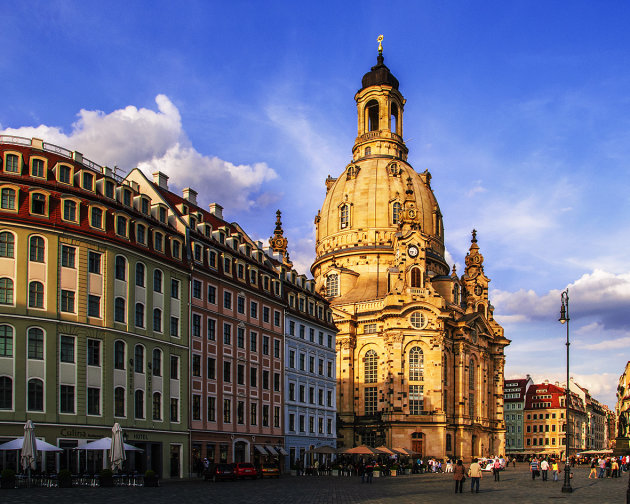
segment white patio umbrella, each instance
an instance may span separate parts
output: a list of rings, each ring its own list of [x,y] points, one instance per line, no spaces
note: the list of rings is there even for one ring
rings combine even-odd
[[[112,429],[113,436],[112,437],[109,456],[112,470],[120,469],[122,465],[126,458],[122,432],[122,429],[119,423],[115,423]]]
[[[0,451],[21,450],[23,446],[24,442],[24,438],[20,437],[7,442],[0,445]],[[55,451],[59,452],[64,451],[59,448],[42,440],[37,440],[37,451]]]
[[[112,446],[112,437],[105,437],[77,447],[76,446],[75,450],[93,450],[98,451],[107,450],[111,450]],[[124,449],[126,451],[143,451],[143,450],[127,443],[123,443]]]
[[[29,477],[30,478],[30,469],[36,469],[36,460],[37,442],[34,431],[34,426],[31,420],[28,420],[24,427],[25,434],[23,441],[21,456],[21,464],[23,471],[28,469]]]

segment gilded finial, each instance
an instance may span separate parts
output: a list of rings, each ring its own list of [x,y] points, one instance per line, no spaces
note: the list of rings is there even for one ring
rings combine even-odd
[[[477,243],[477,237],[476,239],[477,231],[478,230],[474,229],[472,231],[472,243]]]
[[[382,43],[383,39],[383,35],[379,35],[377,38],[378,44],[378,51],[379,55],[382,55],[383,50]]]

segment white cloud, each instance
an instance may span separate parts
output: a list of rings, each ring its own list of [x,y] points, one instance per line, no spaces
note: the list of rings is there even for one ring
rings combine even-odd
[[[166,96],[161,94],[156,97],[157,111],[129,106],[109,113],[81,109],[70,133],[64,133],[61,128],[44,125],[34,127],[6,128],[2,133],[20,136],[41,138],[48,142],[82,152],[85,156],[98,164],[111,166],[119,165],[124,173],[136,166],[148,173],[158,170],[165,172],[173,184],[181,188],[190,186],[198,192],[201,201],[210,202],[215,201],[232,210],[248,209],[256,205],[257,195],[264,183],[277,177],[275,171],[262,162],[249,165],[239,165],[210,156],[205,156],[194,149],[183,130],[179,110]],[[259,200],[264,204],[274,199],[268,194]]]
[[[570,316],[572,320],[587,319],[591,318],[600,324],[602,329],[609,329],[629,326],[630,322],[627,317],[627,310],[630,303],[630,273],[616,274],[597,269],[591,273],[585,274],[569,286]],[[497,310],[497,316],[508,315],[522,315],[528,319],[551,320],[559,317],[560,301],[560,290],[552,290],[542,296],[531,290],[521,290],[514,292],[492,290],[491,298]]]

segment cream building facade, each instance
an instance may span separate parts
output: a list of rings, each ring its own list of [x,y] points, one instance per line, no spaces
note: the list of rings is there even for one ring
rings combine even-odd
[[[474,230],[463,276],[458,276],[445,261],[444,230],[439,206],[431,187],[431,176],[427,170],[418,174],[408,162],[408,150],[403,139],[403,113],[405,102],[397,80],[385,65],[381,47],[376,64],[363,78],[361,89],[355,94],[358,116],[358,134],[352,150],[352,160],[337,178],[328,177],[326,198],[316,218],[316,258],[312,268],[317,290],[330,300],[337,328],[337,381],[338,445],[347,447],[362,444],[409,448],[429,456],[476,456],[504,453],[505,433],[503,418],[504,347],[510,343],[504,336],[502,327],[493,319],[493,308],[488,299],[488,279],[484,272],[483,260]]]

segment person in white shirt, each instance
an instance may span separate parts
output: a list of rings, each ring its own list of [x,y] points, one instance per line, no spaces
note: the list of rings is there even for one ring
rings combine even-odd
[[[547,481],[548,477],[549,464],[547,460],[548,459],[543,459],[540,465],[541,470],[542,474],[542,481]]]

